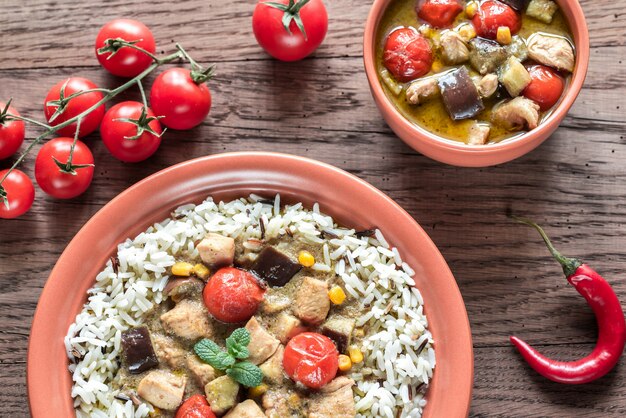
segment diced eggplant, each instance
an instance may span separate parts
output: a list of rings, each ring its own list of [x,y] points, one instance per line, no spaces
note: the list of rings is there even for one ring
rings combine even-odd
[[[509,6],[515,10],[518,11],[523,11],[526,7],[527,3],[528,4],[529,0],[499,0],[503,3]]]
[[[504,65],[500,68],[498,76],[500,82],[507,90],[511,97],[516,97],[531,83],[531,76],[523,65],[515,57],[511,56]]]
[[[302,266],[298,263],[292,261],[290,257],[271,246],[267,246],[260,253],[252,266],[251,271],[266,282],[271,286],[276,286],[281,287],[285,285],[291,280],[293,276],[301,270]]]
[[[517,36],[513,36],[511,43],[505,47],[506,51],[509,56],[515,56],[520,62],[524,62],[528,57],[528,48],[525,41],[522,37],[515,35]]]
[[[128,371],[132,374],[139,374],[158,366],[159,363],[151,342],[150,335],[147,327],[139,327],[137,328],[132,328],[122,333],[122,346],[125,360]]]
[[[481,74],[483,75],[495,71],[507,58],[507,51],[497,42],[482,38],[475,38],[470,41],[470,62],[473,68]]]
[[[227,376],[221,376],[205,385],[205,394],[213,412],[220,416],[237,404],[237,396],[239,392],[240,386],[237,382]]]
[[[204,287],[204,283],[200,280],[196,278],[177,278],[175,279],[170,279],[165,287],[163,291],[164,295],[168,296],[176,302],[178,302],[186,297],[195,293],[200,293]]]
[[[530,16],[547,24],[550,24],[556,11],[558,10],[558,5],[554,1],[550,0],[532,0],[528,6],[527,11],[528,16]]]
[[[342,317],[332,317],[324,323],[321,330],[323,335],[328,337],[335,342],[337,348],[340,353],[346,353],[347,349],[351,342],[351,338],[355,327],[355,320]]]
[[[453,120],[460,120],[474,117],[485,108],[483,103],[466,67],[463,66],[440,77],[438,81],[444,103],[450,115]]]

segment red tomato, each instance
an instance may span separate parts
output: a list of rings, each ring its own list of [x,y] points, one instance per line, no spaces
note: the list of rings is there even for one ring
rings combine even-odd
[[[334,343],[327,336],[312,332],[299,334],[291,339],[285,348],[283,360],[283,366],[286,373],[294,380],[301,383],[310,388],[314,389],[318,389],[329,383],[336,375],[338,367],[338,352]]]
[[[190,70],[181,68],[172,68],[161,73],[153,83],[150,94],[150,104],[155,113],[160,116],[165,116],[160,121],[169,128],[180,130],[190,129],[200,124],[208,115],[211,105],[211,95],[206,83],[197,84],[192,78]]]
[[[384,65],[399,82],[409,82],[426,74],[429,72],[433,62],[433,57],[430,45],[424,37],[412,28],[399,28],[388,35],[385,45],[383,59]]]
[[[56,198],[63,199],[69,199],[77,196],[86,191],[92,181],[94,169],[94,159],[92,154],[88,147],[82,141],[77,141],[73,152],[72,163],[73,166],[84,165],[92,165],[85,167],[76,167],[73,174],[61,171],[60,167],[55,163],[55,159],[61,163],[65,164],[68,160],[71,148],[73,142],[73,138],[64,137],[53,139],[47,142],[40,150],[37,156],[35,164],[35,177],[41,189],[46,193]]]
[[[56,126],[76,116],[90,108],[103,98],[102,92],[92,92],[83,94],[73,98],[68,102],[62,113],[51,122],[50,120],[59,106],[48,104],[52,101],[59,100],[61,90],[65,85],[64,96],[66,98],[75,93],[97,88],[95,84],[88,79],[77,77],[73,77],[66,80],[61,81],[51,88],[46,97],[44,103],[44,111],[46,119],[51,126]],[[81,123],[79,136],[83,137],[95,131],[98,127],[102,119],[105,112],[105,108],[102,104],[82,119]],[[76,131],[76,122],[75,122],[57,131],[57,133],[64,136],[73,137]]]
[[[205,396],[197,394],[190,397],[180,406],[176,413],[175,418],[216,418],[216,416],[211,409]]]
[[[23,121],[19,120],[3,120],[0,117],[0,160],[7,158],[15,154],[22,144],[25,136],[25,125]],[[9,105],[8,112],[9,113],[16,116],[20,116],[16,109]],[[0,102],[0,112],[4,111],[7,104]]]
[[[5,219],[11,219],[19,217],[28,211],[31,207],[33,203],[35,195],[35,191],[32,181],[22,171],[15,169],[4,179],[9,169],[0,171],[0,177],[1,185],[7,193],[9,207],[7,208],[4,202],[0,201],[0,218]]]
[[[272,2],[259,1],[253,13],[253,31],[260,46],[269,54],[282,61],[294,61],[301,60],[316,50],[325,38],[328,27],[328,15],[322,0],[312,0],[302,6],[302,0],[297,0],[291,10],[285,11],[269,4],[276,3],[287,6],[290,0],[277,0]],[[298,13],[305,29],[306,35],[299,29],[294,18]],[[283,24],[283,18],[286,14],[290,16],[289,31]]]
[[[155,40],[149,28],[142,23],[138,21],[130,19],[116,19],[109,22],[103,26],[97,36],[95,45],[96,55],[100,63],[106,70],[115,75],[123,77],[134,77],[142,72],[146,69],[153,63],[153,59],[149,56],[141,51],[126,46],[122,47],[110,58],[111,52],[107,52],[103,54],[98,54],[98,50],[104,47],[106,39],[115,39],[120,38],[128,42],[135,41],[139,41],[134,45],[147,51],[154,55],[156,49]]]
[[[521,28],[522,22],[520,16],[509,6],[496,0],[488,0],[481,4],[477,12],[472,19],[473,26],[479,36],[490,39],[496,39],[498,27],[508,27],[512,34],[516,34]]]
[[[418,16],[432,26],[438,28],[442,28],[450,26],[453,22],[458,14],[463,10],[463,6],[456,0],[424,0],[418,6]]]
[[[256,312],[263,299],[265,290],[261,288],[255,276],[246,271],[231,267],[226,267],[219,270],[213,275],[206,285],[203,292],[203,300],[208,309],[209,313],[222,322],[231,323],[237,323],[245,321],[251,318]]]
[[[548,110],[558,102],[564,90],[564,80],[560,75],[550,68],[542,65],[534,65],[527,68],[531,77],[531,82],[522,93],[522,95],[538,103],[542,111]]]
[[[144,130],[140,137],[135,139],[130,139],[138,134],[140,128],[134,123],[124,121],[118,119],[130,119],[137,122],[141,117],[144,106],[141,102],[127,101],[118,104],[109,109],[105,115],[102,124],[100,128],[102,140],[109,151],[113,156],[124,162],[137,162],[145,160],[155,153],[159,147],[161,142],[160,134],[162,133],[162,128],[153,111],[149,107],[146,111],[146,117],[151,119],[148,124],[149,128],[157,134]]]

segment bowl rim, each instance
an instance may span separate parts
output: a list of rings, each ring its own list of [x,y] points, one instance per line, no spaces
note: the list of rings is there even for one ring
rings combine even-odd
[[[411,122],[401,114],[384,92],[377,74],[375,61],[376,35],[380,21],[390,3],[398,0],[374,0],[366,21],[363,42],[363,57],[366,74],[371,92],[380,111],[384,117],[391,117],[406,130],[411,132],[410,138],[399,137],[416,151],[418,143],[423,142],[427,145],[468,155],[486,154],[506,150],[514,150],[525,147],[531,142],[537,141],[542,142],[547,139],[565,117],[573,105],[582,88],[587,75],[590,53],[590,43],[588,27],[582,7],[578,1],[556,0],[563,11],[574,37],[576,56],[576,66],[566,93],[551,114],[536,128],[517,137],[496,143],[478,146],[472,146],[437,135]]]
[[[70,273],[77,269],[75,260],[86,254],[94,254],[90,269],[99,272],[113,251],[98,254],[101,241],[107,241],[104,227],[109,228],[115,214],[125,214],[123,222],[139,222],[130,229],[120,225],[115,232],[108,232],[114,245],[102,244],[114,248],[127,237],[132,237],[156,221],[166,218],[172,209],[186,203],[199,201],[211,195],[233,192],[235,196],[257,192],[275,193],[283,188],[289,190],[301,201],[319,201],[311,189],[306,196],[295,190],[294,181],[308,182],[336,181],[326,184],[326,196],[348,189],[356,196],[354,202],[367,202],[379,212],[368,213],[367,217],[375,224],[393,219],[394,231],[399,230],[423,247],[424,256],[406,242],[397,242],[404,259],[415,258],[420,260],[419,267],[437,271],[436,277],[428,276],[433,288],[443,288],[448,303],[445,308],[446,327],[440,323],[435,330],[432,323],[444,319],[428,317],[435,339],[438,334],[454,335],[450,344],[450,367],[438,363],[427,396],[436,390],[441,394],[441,385],[437,386],[438,375],[456,367],[451,373],[457,378],[454,396],[456,402],[444,399],[438,403],[455,410],[451,416],[468,416],[473,388],[474,365],[473,348],[469,320],[460,290],[445,260],[435,245],[418,223],[392,199],[365,181],[334,166],[306,158],[285,154],[262,152],[239,152],[219,154],[190,160],[162,170],[142,180],[118,195],[93,215],[74,237],[60,256],[43,288],[33,319],[29,338],[27,358],[27,391],[30,410],[34,418],[50,417],[50,410],[74,411],[70,395],[71,379],[62,338],[86,299],[86,290],[94,285],[95,275],[88,274],[88,279],[75,281]],[[241,180],[242,188],[236,184],[247,165],[256,164],[250,174],[269,173],[258,185],[250,186],[250,180]],[[173,186],[187,193],[164,203],[163,196],[169,196]],[[330,206],[334,196],[319,202],[321,206]],[[137,203],[142,204],[137,213],[129,214],[129,208],[135,208]],[[427,406],[424,417],[432,416]],[[217,180],[223,179],[224,184],[211,184]],[[424,306],[428,316],[428,300]]]

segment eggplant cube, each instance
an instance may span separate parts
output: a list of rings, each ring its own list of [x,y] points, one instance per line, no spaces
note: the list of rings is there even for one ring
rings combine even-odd
[[[530,0],[499,0],[503,3],[509,6],[515,10],[519,12],[524,10],[529,1]]]
[[[469,56],[472,67],[482,75],[493,72],[507,59],[507,51],[497,42],[482,38],[475,38],[470,41],[470,54]]]
[[[476,87],[472,80],[466,67],[463,66],[440,77],[438,81],[444,103],[450,115],[453,120],[460,120],[474,117],[484,109],[484,105]]]
[[[277,286],[281,287],[285,285],[291,280],[293,276],[301,270],[302,266],[298,263],[292,261],[290,257],[271,246],[266,246],[260,253],[252,266],[251,271],[257,275],[261,279],[265,281],[271,286]]]
[[[507,90],[512,97],[516,97],[531,83],[531,76],[524,66],[512,55],[500,69],[499,74],[499,81]]]
[[[527,11],[528,16],[530,16],[547,24],[551,23],[554,15],[558,9],[558,5],[554,1],[550,0],[532,0],[528,6]]]
[[[158,366],[159,362],[153,348],[148,329],[145,327],[132,328],[122,333],[122,344],[125,360],[128,370],[132,374],[139,374]]]

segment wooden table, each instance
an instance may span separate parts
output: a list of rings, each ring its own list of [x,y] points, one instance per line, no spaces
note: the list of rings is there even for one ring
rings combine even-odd
[[[92,48],[99,27],[112,18],[123,16],[139,19],[151,28],[162,52],[172,51],[176,40],[202,63],[218,62],[218,75],[210,85],[215,99],[210,116],[202,126],[190,132],[168,132],[158,153],[146,162],[132,165],[113,160],[95,134],[87,142],[94,152],[97,166],[93,186],[80,198],[63,202],[53,200],[38,190],[36,203],[27,215],[15,221],[0,220],[0,415],[10,417],[27,416],[25,361],[30,324],[42,287],[59,254],[84,223],[109,200],[139,180],[163,168],[195,157],[230,151],[255,150],[281,151],[321,160],[350,171],[387,193],[418,220],[441,250],[456,277],[465,300],[473,332],[475,355],[475,382],[471,416],[624,416],[626,412],[626,366],[624,362],[606,377],[586,386],[573,387],[550,383],[526,366],[510,345],[507,337],[513,332],[552,356],[571,360],[592,351],[597,333],[593,313],[565,280],[534,231],[511,222],[504,217],[506,207],[541,222],[566,254],[582,257],[607,277],[626,304],[626,237],[624,225],[626,218],[626,118],[626,0],[583,0],[591,34],[591,63],[585,87],[563,125],[547,143],[523,158],[502,166],[483,169],[465,169],[445,166],[421,156],[402,143],[384,123],[371,98],[362,64],[362,31],[370,2],[355,0],[326,1],[331,16],[330,33],[315,57],[287,65],[268,58],[257,45],[251,30],[252,0],[118,1],[61,2],[4,0],[0,21],[0,99],[14,98],[14,104],[25,115],[41,119],[43,98],[53,84],[70,75],[86,77],[107,88],[120,83],[99,67]],[[32,175],[32,157],[22,168]],[[28,137],[33,138],[37,130],[29,127]]]

